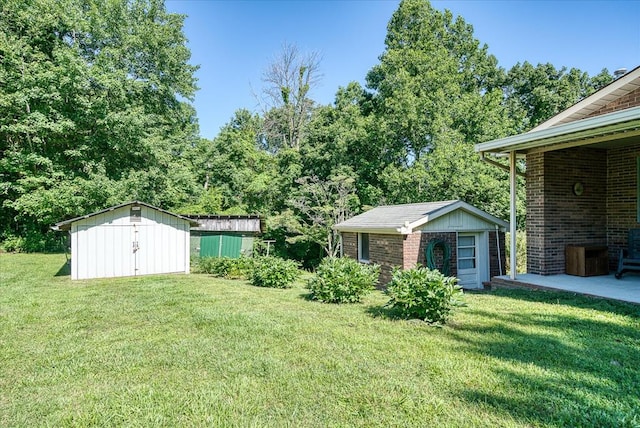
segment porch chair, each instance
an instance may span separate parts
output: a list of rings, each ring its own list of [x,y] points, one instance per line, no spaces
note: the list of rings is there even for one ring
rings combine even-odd
[[[627,249],[621,249],[618,264],[618,268],[615,274],[615,279],[620,279],[623,273],[630,271],[636,271],[640,272],[640,229],[630,229],[628,233],[628,238]]]

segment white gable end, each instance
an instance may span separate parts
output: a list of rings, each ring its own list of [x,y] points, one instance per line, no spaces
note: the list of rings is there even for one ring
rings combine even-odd
[[[458,209],[446,215],[430,221],[418,229],[419,230],[425,232],[478,231],[494,231],[496,226],[495,224],[461,209]]]

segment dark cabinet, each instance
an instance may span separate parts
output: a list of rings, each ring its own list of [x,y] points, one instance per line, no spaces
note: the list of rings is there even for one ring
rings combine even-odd
[[[608,250],[607,246],[595,245],[567,245],[565,253],[565,263],[566,273],[570,275],[585,276],[606,275],[609,273],[608,260]]]

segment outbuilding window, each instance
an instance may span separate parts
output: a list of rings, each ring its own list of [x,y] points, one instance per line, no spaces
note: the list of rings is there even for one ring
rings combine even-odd
[[[358,257],[359,261],[367,263],[370,261],[369,252],[369,233],[358,233]]]

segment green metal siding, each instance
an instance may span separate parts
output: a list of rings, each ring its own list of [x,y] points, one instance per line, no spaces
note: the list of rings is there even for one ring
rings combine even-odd
[[[200,251],[199,253],[200,257],[225,257],[236,258],[240,257],[242,245],[242,236],[238,235],[226,235],[216,234],[214,235],[202,235],[200,238]]]
[[[253,252],[253,248],[254,240],[253,236],[242,236],[242,241],[241,254],[245,256],[252,256]]]
[[[200,235],[194,235],[192,232],[190,239],[190,251],[191,257],[196,257],[200,256]]]
[[[221,256],[224,257],[236,258],[240,257],[240,253],[242,241],[242,236],[226,235],[222,235],[221,251]]]

